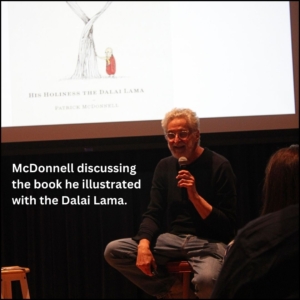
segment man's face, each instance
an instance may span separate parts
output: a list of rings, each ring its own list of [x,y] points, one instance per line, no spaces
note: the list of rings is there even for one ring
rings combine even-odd
[[[173,139],[171,135],[171,139],[167,137],[168,146],[173,156],[177,159],[184,155],[188,160],[188,161],[192,161],[194,157],[196,148],[198,147],[199,131],[193,132],[189,129],[187,121],[183,118],[176,118],[169,122],[167,129],[167,133],[176,134]]]

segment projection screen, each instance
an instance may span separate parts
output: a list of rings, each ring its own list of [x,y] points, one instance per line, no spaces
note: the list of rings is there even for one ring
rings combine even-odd
[[[298,128],[299,108],[299,3],[283,1],[216,2],[212,1],[145,2],[83,1],[74,2],[54,1],[1,1],[1,86],[1,123],[2,143],[147,136],[162,135],[160,121],[166,112],[174,107],[187,107],[196,111],[200,118],[202,133],[287,129]]]

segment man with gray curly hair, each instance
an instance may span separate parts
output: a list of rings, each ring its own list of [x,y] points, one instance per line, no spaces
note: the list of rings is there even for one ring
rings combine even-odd
[[[175,108],[167,113],[161,123],[168,146],[172,155],[159,161],[154,172],[150,196],[150,202],[144,214],[137,234],[131,238],[124,238],[110,242],[105,249],[104,256],[107,262],[130,280],[145,292],[158,298],[178,298],[182,297],[181,284],[178,278],[167,272],[165,266],[167,262],[177,260],[187,260],[193,269],[192,287],[190,297],[199,298],[210,298],[216,280],[222,265],[227,243],[232,240],[236,232],[236,179],[229,161],[224,157],[209,149],[200,146],[200,123],[196,113],[189,109]]]

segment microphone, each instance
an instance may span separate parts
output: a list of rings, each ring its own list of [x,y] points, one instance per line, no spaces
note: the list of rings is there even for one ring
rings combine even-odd
[[[179,158],[178,161],[180,168],[180,170],[186,169],[187,163],[188,161],[186,157],[183,156]],[[187,190],[184,188],[182,188],[181,193],[181,201],[185,203],[187,203],[188,198],[187,194]]]
[[[180,168],[181,169],[186,169],[186,166],[188,161],[186,157],[183,156],[179,158],[178,161]]]

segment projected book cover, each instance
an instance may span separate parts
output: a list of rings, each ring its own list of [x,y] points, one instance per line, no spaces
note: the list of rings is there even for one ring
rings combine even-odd
[[[19,1],[1,1],[2,29],[1,42],[2,58],[2,126],[16,126],[119,122],[159,120],[173,107],[188,107],[196,111],[200,118],[214,118],[295,114],[295,106],[289,1],[193,1],[124,2],[112,1],[47,1],[43,2]]]
[[[172,77],[169,8],[167,2],[155,2],[67,1],[47,2],[12,2],[8,4],[9,46],[9,56],[11,80],[11,99],[14,113],[12,117],[14,125],[81,123],[90,122],[108,122],[134,120],[147,120],[158,107],[163,111],[167,110],[172,100]]]

